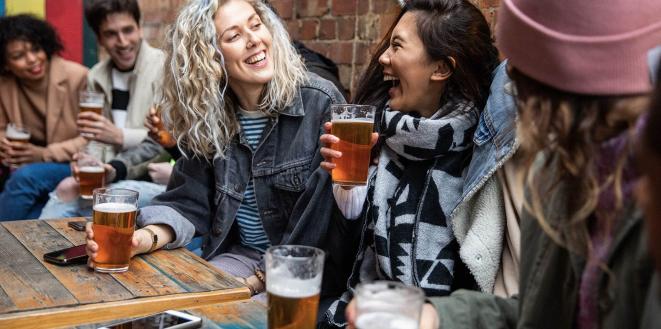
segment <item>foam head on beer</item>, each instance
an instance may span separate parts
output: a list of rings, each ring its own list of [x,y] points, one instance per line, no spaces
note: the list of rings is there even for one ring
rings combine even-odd
[[[7,126],[5,134],[6,138],[10,140],[10,141],[19,142],[28,142],[30,138],[30,134],[28,130],[18,125],[12,124],[11,123],[7,125]]]
[[[322,273],[317,273],[317,275],[308,279],[304,279],[298,278],[289,270],[288,266],[283,264],[281,266],[269,269],[268,274],[268,279],[266,283],[266,288],[268,292],[284,297],[299,298],[309,297],[320,293]]]

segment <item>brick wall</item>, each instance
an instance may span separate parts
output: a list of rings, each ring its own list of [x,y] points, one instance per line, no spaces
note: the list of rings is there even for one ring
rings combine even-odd
[[[345,88],[352,90],[355,86],[356,80],[360,75],[370,57],[372,49],[389,27],[399,10],[398,0],[270,0],[286,23],[292,37],[301,41],[310,48],[325,55],[336,62],[339,68],[341,81]],[[174,18],[179,7],[184,4],[186,0],[139,0],[143,15],[143,30],[145,37],[152,45],[161,46],[166,27]],[[482,10],[492,27],[495,23],[495,12],[501,0],[470,0]]]

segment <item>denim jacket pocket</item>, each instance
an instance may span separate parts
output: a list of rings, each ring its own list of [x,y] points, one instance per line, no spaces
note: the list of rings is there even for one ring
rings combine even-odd
[[[306,183],[309,176],[309,164],[303,164],[298,166],[289,168],[274,175],[274,186],[279,189],[287,191],[296,192],[302,192],[305,188]]]

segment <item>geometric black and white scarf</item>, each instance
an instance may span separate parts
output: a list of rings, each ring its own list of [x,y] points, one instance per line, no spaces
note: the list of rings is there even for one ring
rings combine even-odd
[[[472,138],[478,122],[479,112],[472,102],[459,98],[447,97],[442,107],[431,118],[421,118],[388,109],[384,110],[380,125],[380,141],[382,145],[376,170],[371,173],[368,192],[367,222],[349,286],[350,290],[361,280],[381,279],[397,281],[422,288],[428,296],[442,296],[450,293],[453,279],[454,263],[458,256],[458,249],[448,218],[461,197],[463,186],[462,174],[470,162],[473,146]],[[320,327],[341,327],[345,325],[344,310],[353,293],[348,290],[341,298],[331,305],[326,315],[327,323]]]
[[[451,226],[448,219],[462,193],[463,181],[462,174],[471,159],[473,145],[472,138],[480,113],[473,103],[462,99],[451,98],[430,118],[420,118],[396,111],[385,111],[382,120],[381,138],[385,146],[381,149],[373,189],[369,198],[372,202],[374,247],[378,276],[383,279],[393,280],[423,288],[427,296],[442,296],[451,293],[454,263],[458,252]]]

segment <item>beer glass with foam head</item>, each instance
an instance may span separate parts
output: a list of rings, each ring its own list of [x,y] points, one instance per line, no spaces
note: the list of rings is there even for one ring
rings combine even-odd
[[[8,123],[5,132],[5,136],[10,142],[17,143],[28,144],[31,136],[31,134],[27,128],[19,124],[12,123]],[[6,162],[5,165],[10,166]]]
[[[342,157],[333,159],[333,163],[337,166],[332,171],[332,178],[334,183],[348,186],[365,185],[367,181],[371,147],[370,143],[373,130],[375,107],[370,105],[338,104],[331,105],[332,125],[331,133],[340,139],[339,143],[332,144],[331,149],[342,152]]]
[[[103,145],[88,144],[83,151],[79,152],[75,170],[74,171],[74,178],[78,181],[80,188],[80,196],[84,199],[92,199],[94,189],[104,187],[106,178],[105,169],[101,160],[105,149]]]
[[[266,268],[266,288],[268,300],[268,329],[275,329],[286,328],[291,329],[311,329],[316,328],[317,315],[324,260],[324,251],[313,247],[290,245],[273,246],[268,249],[265,256]]]
[[[101,115],[103,111],[104,103],[104,94],[97,92],[84,90],[86,91],[80,91],[79,96],[79,105],[81,113],[86,112],[93,112]]]
[[[94,261],[96,271],[101,272],[110,273],[123,272],[128,270],[131,253],[131,241],[135,228],[137,213],[138,192],[128,189],[100,188],[94,190],[93,213],[93,222],[94,240],[98,245],[98,249],[97,256]]]
[[[79,113],[89,112],[93,112],[102,115],[104,106],[104,94],[98,92],[85,90],[79,92]],[[90,133],[81,133],[82,136],[87,137],[93,137]]]
[[[356,289],[356,320],[355,324],[358,329],[415,329],[419,327],[419,321],[425,296],[423,291],[419,288],[403,284],[398,282],[380,281],[369,283],[359,284]]]
[[[28,143],[31,135],[28,129],[22,125],[13,123],[9,123],[6,127],[5,135],[8,140],[12,142],[24,143]]]

